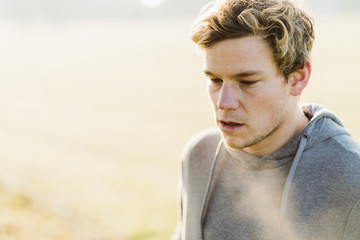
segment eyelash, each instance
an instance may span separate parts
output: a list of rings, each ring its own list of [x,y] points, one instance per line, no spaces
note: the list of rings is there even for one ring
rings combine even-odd
[[[251,86],[257,83],[259,81],[245,81],[241,80],[240,82],[239,80],[239,83],[247,86]],[[218,78],[213,78],[215,79],[210,79],[210,81],[214,84],[218,84],[223,82],[224,81]]]
[[[215,84],[224,82],[220,79],[218,78],[214,78],[216,79],[210,79],[211,82]]]
[[[255,84],[256,83],[258,82],[256,81],[242,81],[239,83],[244,84],[247,86],[251,86]]]

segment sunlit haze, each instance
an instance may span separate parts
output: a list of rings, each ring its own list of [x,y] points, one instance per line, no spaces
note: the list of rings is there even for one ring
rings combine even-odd
[[[153,7],[151,8],[157,7],[164,3],[166,1],[164,0],[139,0],[147,7]]]
[[[211,106],[206,93],[206,80],[201,70],[203,66],[202,59],[195,51],[189,39],[190,26],[200,10],[209,0],[108,0],[96,1],[74,0],[0,0],[0,63],[1,67],[0,76],[0,239],[106,240],[111,239],[144,240],[170,240],[176,224],[177,181],[180,155],[187,141],[200,130],[215,126]],[[360,78],[357,70],[360,53],[360,14],[351,12],[360,2],[355,0],[308,0],[316,5],[315,17],[316,37],[314,48],[312,77],[302,97],[302,102],[316,102],[337,113],[355,138],[360,141],[360,114],[359,110]]]

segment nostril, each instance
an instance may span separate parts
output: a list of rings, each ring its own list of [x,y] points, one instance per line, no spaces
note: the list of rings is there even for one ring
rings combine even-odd
[[[219,109],[226,110],[232,109],[236,109],[238,106],[238,102],[236,98],[230,95],[224,95],[226,96],[221,95],[218,100],[218,102],[217,104]]]
[[[238,108],[239,104],[238,97],[239,93],[237,85],[234,82],[230,81],[223,81],[223,83],[220,89],[218,90],[217,95],[217,101],[216,103],[218,108],[222,110],[233,110]]]

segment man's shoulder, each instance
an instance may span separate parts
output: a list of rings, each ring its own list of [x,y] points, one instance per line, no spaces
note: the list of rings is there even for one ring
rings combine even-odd
[[[335,190],[337,186],[339,191],[342,195],[347,192],[347,196],[352,196],[358,199],[360,198],[360,144],[353,138],[349,135],[340,135],[330,138],[335,141],[335,145],[333,142],[328,142],[328,149],[326,149],[327,153],[326,154],[327,158],[323,160],[321,168],[325,174],[327,175],[323,177],[326,178],[328,183],[331,181]]]
[[[306,161],[307,167],[313,169],[313,172],[320,176],[319,172],[324,173],[322,177],[332,176],[326,182],[332,181],[337,187],[340,182],[343,190],[348,188],[351,189],[357,189],[356,191],[360,198],[360,145],[351,136],[342,134],[344,135],[339,135],[329,138],[320,144],[316,145],[311,152],[312,156]]]
[[[327,151],[334,154],[334,160],[330,163],[334,165],[334,169],[340,170],[342,169],[348,178],[355,182],[359,183],[360,179],[360,144],[354,139],[348,135],[342,135],[333,137],[337,144],[337,146],[332,145],[332,149]],[[360,190],[360,186],[358,189]]]
[[[209,178],[209,175],[211,171],[211,168],[217,148],[221,139],[221,133],[216,129],[208,129],[200,132],[191,138],[186,145],[182,153],[181,160],[182,171],[184,183],[184,187],[188,189],[192,189],[196,188],[198,192],[199,191],[198,187],[201,186],[201,189],[204,189]]]
[[[188,161],[192,159],[207,159],[215,154],[218,145],[221,139],[221,133],[215,128],[210,128],[212,129],[207,129],[200,132],[193,136],[188,142],[185,147],[183,151],[182,156],[183,161]]]
[[[343,150],[348,152],[354,155],[354,157],[360,158],[360,145],[355,139],[348,135],[341,135],[333,137],[334,140],[339,143],[339,144],[343,149]]]

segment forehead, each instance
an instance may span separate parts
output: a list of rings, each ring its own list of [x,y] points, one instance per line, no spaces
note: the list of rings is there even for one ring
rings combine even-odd
[[[240,38],[223,40],[215,44],[215,45],[204,51],[204,71],[217,72],[215,73],[224,74],[245,71],[276,71],[277,69],[272,52],[267,43],[267,42],[260,37],[256,36],[249,36]]]

